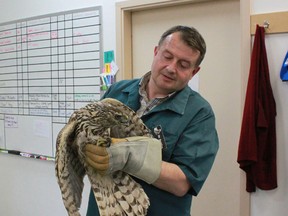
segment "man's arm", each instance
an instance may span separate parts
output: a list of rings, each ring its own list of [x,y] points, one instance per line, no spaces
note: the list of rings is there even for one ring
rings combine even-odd
[[[189,190],[191,186],[188,180],[182,170],[175,164],[163,161],[162,160],[160,176],[159,177],[153,184],[155,186],[160,189],[164,190],[173,194],[180,197],[185,195]]]
[[[155,150],[161,151],[161,141],[156,142],[151,145],[157,148],[149,150],[153,157],[149,156],[145,161],[147,162],[141,162],[144,157],[141,156],[141,153],[147,152],[145,145],[136,143],[135,150],[130,149],[133,144],[132,142],[129,143],[121,141],[123,143],[115,144],[111,147],[114,149],[118,149],[118,151],[113,150],[112,153],[108,153],[106,148],[88,144],[85,148],[87,157],[87,162],[95,168],[100,174],[104,175],[114,170],[119,170],[123,169],[123,166],[129,166],[124,169],[135,176],[147,182],[147,183],[151,183],[156,187],[160,189],[164,190],[173,194],[180,197],[185,195],[189,191],[190,187],[190,183],[181,169],[175,164],[163,161],[161,161],[161,154],[155,152]],[[138,171],[137,164],[141,163],[145,169],[140,173],[133,171],[135,167]],[[145,137],[144,137],[140,139],[153,140],[157,140]],[[149,181],[151,178],[156,180]],[[129,161],[131,162],[131,165],[128,165]],[[154,156],[158,158],[156,161]],[[129,155],[126,153],[130,151]],[[112,139],[117,142],[116,139]]]

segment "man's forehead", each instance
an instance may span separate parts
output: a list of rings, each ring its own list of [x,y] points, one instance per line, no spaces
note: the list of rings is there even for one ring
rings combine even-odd
[[[183,53],[189,53],[189,55],[195,57],[199,57],[200,55],[200,51],[196,49],[194,49],[188,45],[181,39],[179,35],[173,35],[176,33],[174,33],[170,35],[166,37],[166,38],[163,42],[158,48],[159,49],[164,52],[166,51],[172,53],[174,53],[175,50],[180,51]]]

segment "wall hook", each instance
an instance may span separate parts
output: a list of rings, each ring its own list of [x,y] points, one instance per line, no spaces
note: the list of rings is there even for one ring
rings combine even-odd
[[[266,29],[268,29],[270,24],[266,19],[263,24],[263,27]]]

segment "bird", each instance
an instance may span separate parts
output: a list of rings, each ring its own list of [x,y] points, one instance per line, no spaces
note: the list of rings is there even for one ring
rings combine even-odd
[[[149,198],[140,184],[135,181],[130,175],[122,171],[117,171],[108,175],[102,175],[86,163],[84,150],[85,144],[92,144],[102,146],[109,148],[111,144],[111,138],[122,138],[134,136],[152,136],[148,128],[133,110],[118,100],[111,98],[106,98],[101,100],[89,103],[85,106],[73,112],[65,126],[60,131],[57,136],[56,143],[55,168],[56,176],[61,193],[63,202],[69,216],[81,216],[79,210],[81,206],[83,187],[84,189],[84,177],[87,175],[101,216],[142,216],[146,215],[150,204]]]

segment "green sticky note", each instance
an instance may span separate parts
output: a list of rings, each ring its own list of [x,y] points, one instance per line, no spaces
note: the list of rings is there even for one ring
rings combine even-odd
[[[104,54],[104,64],[111,63],[113,60],[114,62],[114,51],[112,50],[108,51],[105,51]]]

